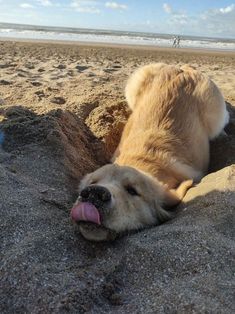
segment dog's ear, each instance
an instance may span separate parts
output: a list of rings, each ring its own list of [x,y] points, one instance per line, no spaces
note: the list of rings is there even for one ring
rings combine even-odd
[[[187,180],[185,181],[184,181],[179,185],[177,189],[172,189],[168,190],[168,189],[165,190],[165,194],[164,203],[167,209],[171,209],[173,207],[177,206],[182,200],[186,193],[189,188],[193,186],[193,180]]]
[[[169,220],[173,217],[173,214],[170,212],[169,212],[162,207],[159,203],[159,199],[155,199],[154,202],[154,209],[156,214],[157,220],[157,224],[159,224]]]

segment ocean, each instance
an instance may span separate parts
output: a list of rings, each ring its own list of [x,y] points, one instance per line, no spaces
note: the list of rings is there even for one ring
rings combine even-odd
[[[52,27],[28,25],[13,24],[5,23],[0,23],[0,38],[32,39],[41,40],[71,41],[78,42],[105,43],[116,44],[137,45],[163,47],[172,47],[174,35],[166,34],[122,31],[87,29],[78,28],[58,27]],[[180,48],[190,48],[214,50],[235,51],[235,39],[216,38],[192,36],[180,36]]]

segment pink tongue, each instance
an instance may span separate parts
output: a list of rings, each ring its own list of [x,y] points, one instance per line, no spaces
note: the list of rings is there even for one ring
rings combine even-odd
[[[95,223],[100,225],[101,224],[100,220],[100,216],[98,211],[96,207],[90,203],[84,202],[80,202],[73,207],[71,211],[71,218],[76,221],[86,221]]]

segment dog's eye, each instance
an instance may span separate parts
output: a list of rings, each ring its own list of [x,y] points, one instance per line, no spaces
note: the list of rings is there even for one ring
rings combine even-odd
[[[139,196],[139,194],[134,187],[130,186],[126,186],[125,188],[128,193],[133,196]]]
[[[91,180],[90,185],[96,184],[98,181],[99,180]]]

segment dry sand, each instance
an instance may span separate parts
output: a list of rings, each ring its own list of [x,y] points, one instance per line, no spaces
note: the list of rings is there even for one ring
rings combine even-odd
[[[0,151],[0,247],[1,260],[0,283],[0,313],[234,313],[234,228],[235,187],[235,115],[233,107],[235,103],[235,53],[131,47],[114,47],[110,46],[2,41],[0,45],[0,129],[4,132],[5,140]],[[103,244],[93,244],[85,241],[70,222],[68,210],[76,198],[76,188],[80,178],[86,173],[107,162],[116,146],[129,112],[126,106],[123,91],[127,77],[137,67],[150,62],[164,62],[174,64],[190,63],[211,77],[217,84],[230,104],[231,122],[226,129],[228,136],[212,143],[210,174],[205,177],[200,184],[189,191],[178,215],[175,219],[161,226],[123,237],[113,243]]]

